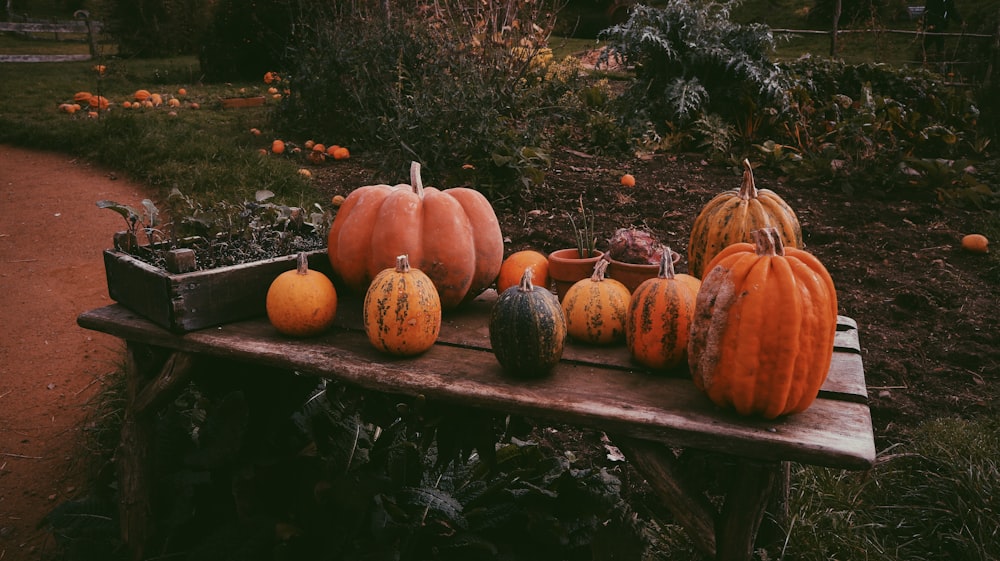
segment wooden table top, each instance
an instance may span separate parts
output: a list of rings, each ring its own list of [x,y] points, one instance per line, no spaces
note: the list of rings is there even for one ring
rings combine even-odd
[[[866,469],[872,465],[876,454],[856,322],[840,316],[831,371],[817,401],[805,412],[775,420],[744,418],[715,406],[696,388],[685,368],[668,373],[653,373],[634,363],[624,345],[594,347],[568,341],[561,361],[549,376],[531,381],[506,377],[489,347],[488,314],[497,294],[490,289],[475,301],[444,316],[438,343],[419,357],[400,358],[379,353],[370,344],[361,326],[361,302],[356,298],[340,298],[336,326],[324,335],[300,340],[280,335],[264,317],[181,334],[173,333],[116,304],[85,312],[78,317],[78,325],[128,340],[184,351],[273,366],[339,380],[376,391],[413,395],[570,424],[596,428],[614,434],[664,442],[677,447],[688,447],[770,461],[785,460],[846,469]]]

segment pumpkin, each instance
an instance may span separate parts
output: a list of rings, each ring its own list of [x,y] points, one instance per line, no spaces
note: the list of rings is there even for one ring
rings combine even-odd
[[[558,298],[547,289],[533,285],[531,281],[533,273],[529,267],[524,272],[518,285],[509,288],[500,294],[491,311],[489,323],[490,343],[494,354],[506,373],[518,377],[531,378],[543,376],[551,371],[561,358],[567,335],[566,321]]]
[[[411,184],[363,186],[351,192],[337,212],[328,235],[328,254],[333,270],[347,287],[362,294],[377,273],[391,264],[395,255],[408,254],[412,266],[425,272],[437,287],[443,308],[447,310],[475,297],[492,284],[496,278],[503,260],[503,238],[497,218],[488,200],[476,190],[466,188],[438,189],[421,185],[419,163],[411,164]]]
[[[298,253],[296,269],[282,273],[273,280],[267,292],[265,305],[267,316],[271,324],[280,332],[286,335],[301,337],[316,335],[326,330],[334,322],[337,306],[337,295],[333,284],[325,274],[308,268],[308,259],[306,253]]]
[[[281,139],[276,139],[272,141],[271,151],[275,154],[283,154],[285,151],[285,144]]]
[[[961,241],[961,245],[964,250],[971,252],[984,254],[988,253],[988,239],[984,236],[980,234],[966,234]]]
[[[138,89],[134,94],[134,99],[139,102],[146,101],[152,94],[148,90],[142,89]]]
[[[832,279],[820,261],[805,250],[784,247],[782,237],[774,227],[753,231],[754,244],[738,243],[725,248],[709,265],[698,294],[689,343],[689,364],[694,381],[716,405],[733,408],[742,415],[760,415],[769,419],[806,410],[814,401],[830,369],[837,321],[837,297]]]
[[[708,262],[725,247],[735,242],[751,242],[750,231],[767,227],[776,227],[780,232],[784,246],[799,248],[803,247],[801,229],[796,214],[784,200],[771,190],[756,188],[749,160],[744,160],[744,170],[741,188],[718,194],[706,204],[693,224],[688,249],[688,270],[691,275],[702,279]]]
[[[550,278],[548,274],[548,257],[540,252],[532,250],[522,250],[512,254],[502,262],[496,282],[496,289],[499,294],[513,286],[518,285],[525,270],[530,267],[533,271],[532,282],[535,286],[550,287]]]
[[[73,98],[76,103],[89,103],[89,100],[94,96],[89,92],[84,91],[80,91],[74,94]]]
[[[625,173],[621,176],[620,181],[621,185],[627,187],[634,187],[636,183],[635,178],[632,174]]]
[[[626,320],[631,298],[631,290],[616,279],[604,278],[609,262],[601,258],[595,265],[591,278],[579,280],[570,287],[562,301],[562,308],[566,318],[568,334],[575,339],[588,343],[602,345],[621,341],[625,336]]]
[[[433,346],[440,332],[442,307],[438,294],[430,278],[418,269],[412,268],[406,254],[396,256],[396,266],[380,272],[369,286],[365,295],[363,307],[363,324],[369,340],[376,349],[394,355],[409,356],[419,354]]]
[[[631,355],[636,362],[653,369],[664,370],[679,366],[687,357],[690,325],[695,313],[695,304],[701,282],[693,276],[675,273],[673,253],[665,245],[662,250],[657,277],[644,280],[633,293],[626,318],[625,334],[627,346]]]

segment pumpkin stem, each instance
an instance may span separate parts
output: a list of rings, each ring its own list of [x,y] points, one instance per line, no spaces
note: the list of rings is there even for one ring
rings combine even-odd
[[[533,267],[529,267],[531,266],[525,268],[518,286],[519,291],[524,292],[530,292],[534,291],[534,286],[532,282],[533,272]]]
[[[591,277],[591,281],[596,282],[600,282],[604,280],[606,275],[606,271],[609,264],[609,261],[603,258],[598,259],[594,266],[593,272]]]
[[[742,181],[738,196],[743,200],[757,199],[758,193],[753,175],[751,163],[748,158],[743,160],[744,169]]]
[[[774,227],[768,227],[752,231],[751,236],[755,245],[755,253],[759,256],[784,256],[785,254],[783,243],[778,229]]]
[[[299,252],[297,256],[296,264],[296,268],[297,274],[304,275],[308,274],[309,270],[308,265],[308,255],[304,252]]]
[[[423,196],[423,187],[420,172],[420,163],[416,161],[412,161],[410,170],[411,184],[414,193],[418,195],[421,199]]]
[[[401,273],[406,273],[410,271],[410,265],[408,259],[408,254],[403,254],[396,257],[396,272]]]
[[[668,246],[664,245],[662,248],[659,266],[658,278],[671,279],[675,277],[675,272],[674,263],[680,259],[680,254],[672,251]]]

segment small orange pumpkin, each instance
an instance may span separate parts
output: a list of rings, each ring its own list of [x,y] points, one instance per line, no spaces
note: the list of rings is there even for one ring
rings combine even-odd
[[[141,102],[145,101],[150,98],[151,94],[148,90],[142,89],[138,89],[134,94],[134,99]]]
[[[328,329],[335,319],[337,304],[337,295],[334,286],[327,276],[322,273],[308,268],[308,259],[306,253],[299,253],[296,262],[296,269],[284,272],[277,276],[271,284],[266,295],[266,313],[271,324],[280,332],[286,335],[301,337],[317,335]]]
[[[830,368],[837,322],[837,296],[831,276],[817,258],[803,250],[783,247],[782,237],[774,227],[753,231],[754,244],[738,243],[725,248],[709,265],[698,295],[688,348],[690,369],[695,383],[716,405],[733,408],[742,415],[760,415],[768,419],[805,410],[814,402]]]
[[[961,241],[961,245],[964,250],[975,253],[985,254],[989,252],[988,246],[989,242],[985,236],[980,234],[966,234]]]
[[[285,144],[281,139],[276,139],[272,141],[271,151],[275,154],[283,154],[285,151]]]
[[[418,269],[411,268],[406,254],[397,256],[395,268],[388,268],[379,273],[368,288],[363,303],[363,324],[369,340],[376,349],[395,355],[408,356],[423,353],[435,343],[441,327],[442,309],[437,290],[429,277]]]
[[[76,103],[89,103],[89,100],[94,96],[89,92],[84,91],[80,91],[74,94],[73,98]]]
[[[601,259],[595,264],[592,277],[575,282],[567,292],[561,303],[566,320],[568,334],[578,340],[595,345],[603,345],[617,342],[625,338],[627,316],[632,295],[628,287],[617,280],[604,277],[609,263],[606,259]]]
[[[496,289],[498,293],[502,293],[508,288],[518,285],[525,270],[531,267],[533,274],[531,280],[533,285],[547,289],[550,285],[550,279],[548,273],[548,257],[540,252],[532,250],[522,250],[512,254],[503,261],[496,282]]]
[[[693,224],[688,249],[688,271],[692,275],[701,279],[707,270],[704,266],[724,248],[733,243],[751,241],[750,234],[753,230],[768,227],[776,227],[780,232],[784,246],[799,248],[803,246],[800,224],[794,211],[780,196],[768,189],[757,189],[749,160],[744,160],[744,172],[740,188],[723,192],[713,198],[705,205]]]
[[[658,275],[642,282],[633,293],[627,316],[626,329],[626,343],[632,357],[638,362],[650,368],[660,370],[669,369],[680,365],[687,357],[689,331],[701,282],[690,275],[674,273],[674,255],[669,248],[664,246],[661,251]]]

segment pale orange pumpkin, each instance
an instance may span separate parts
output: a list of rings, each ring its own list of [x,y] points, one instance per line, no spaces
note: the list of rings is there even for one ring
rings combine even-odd
[[[385,269],[377,275],[366,291],[363,307],[363,324],[370,343],[378,350],[395,355],[408,356],[422,353],[434,345],[440,331],[442,314],[441,303],[433,282],[419,269],[411,268],[406,254],[397,256],[395,267]]]
[[[266,313],[271,324],[281,333],[292,336],[303,337],[317,335],[328,329],[335,319],[337,307],[337,294],[334,286],[327,276],[320,272],[309,269],[307,254],[299,253],[296,262],[296,269],[284,272],[277,276],[269,287],[266,297]]]
[[[716,405],[732,408],[742,415],[759,415],[769,419],[803,411],[814,402],[830,368],[837,322],[837,295],[832,279],[820,261],[806,251],[783,247],[782,238],[774,227],[753,231],[754,244],[738,243],[726,247],[709,264],[698,295],[688,348],[690,369],[695,383]]]
[[[338,211],[328,235],[328,253],[334,272],[352,291],[363,293],[377,274],[394,263],[396,256],[407,253],[411,266],[427,274],[437,288],[443,308],[447,311],[476,296],[494,283],[503,260],[503,238],[497,218],[488,200],[479,192],[466,188],[437,189],[423,186],[418,162],[411,165],[411,184],[365,186],[352,191]]]

